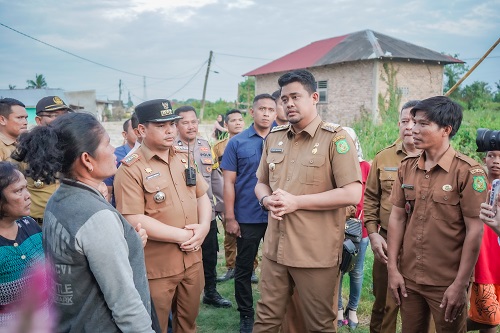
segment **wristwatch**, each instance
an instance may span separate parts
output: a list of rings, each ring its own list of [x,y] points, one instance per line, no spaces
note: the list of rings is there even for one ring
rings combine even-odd
[[[262,209],[266,211],[268,211],[268,209],[264,206],[263,201],[267,196],[268,198],[268,195],[264,195],[259,201],[259,204]]]

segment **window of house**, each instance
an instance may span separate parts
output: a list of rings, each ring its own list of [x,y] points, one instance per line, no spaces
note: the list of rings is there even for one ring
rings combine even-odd
[[[319,95],[319,103],[327,103],[328,101],[328,86],[327,81],[317,81],[317,91]]]
[[[407,87],[400,87],[398,88],[399,90],[399,94],[400,92],[401,96],[408,96],[409,94],[409,88]]]

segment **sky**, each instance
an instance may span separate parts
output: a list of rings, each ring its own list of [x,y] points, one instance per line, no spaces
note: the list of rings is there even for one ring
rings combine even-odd
[[[122,100],[127,101],[128,92],[135,104],[154,98],[185,100],[190,98],[201,99],[210,50],[214,52],[208,80],[206,98],[211,101],[221,100],[236,101],[238,83],[244,80],[243,74],[318,40],[339,36],[368,29],[440,52],[456,55],[471,67],[494,43],[500,36],[500,0],[459,0],[447,1],[425,0],[410,1],[392,0],[162,0],[26,0],[20,1],[0,0],[0,89],[8,89],[9,85],[25,88],[27,79],[34,79],[36,74],[43,74],[50,88],[60,88],[68,91],[83,90],[96,90],[97,99],[118,99],[120,79],[122,83]],[[496,91],[495,82],[500,82],[500,47],[499,45],[463,84],[470,84],[475,81],[485,81]]]

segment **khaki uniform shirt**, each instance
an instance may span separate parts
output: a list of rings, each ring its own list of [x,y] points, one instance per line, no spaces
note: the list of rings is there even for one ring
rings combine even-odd
[[[13,151],[16,149],[15,144],[16,141],[11,139],[0,133],[0,161],[6,161],[15,162],[10,157]]]
[[[164,160],[152,152],[146,145],[142,144],[135,153],[124,159],[115,176],[114,185],[114,191],[118,211],[123,214],[143,214],[153,218],[164,224],[183,229],[185,225],[198,223],[197,206],[197,199],[206,193],[208,186],[201,176],[197,175],[196,186],[188,187],[185,182],[185,171],[187,164],[187,154],[180,152],[173,147],[169,151],[169,160]],[[201,261],[201,251],[187,253],[180,250],[178,244],[156,241],[149,239],[145,248],[145,257],[148,279],[167,277],[182,273],[187,268]],[[162,191],[166,199],[160,202],[155,202],[154,195]]]
[[[218,170],[213,168],[214,160],[212,153],[212,149],[208,141],[201,138],[197,138],[195,143],[190,146],[191,152],[199,172],[203,177],[209,186],[207,193],[211,203],[212,209],[212,215],[211,219],[215,220],[215,214],[223,212],[223,184],[222,175]],[[176,148],[187,153],[188,151],[188,146],[182,142],[178,137],[177,139],[177,144]]]
[[[302,132],[295,133],[290,125],[279,126],[274,128],[266,139],[262,156],[257,175],[259,182],[266,184],[273,190],[282,189],[294,195],[322,193],[355,182],[361,182],[361,174],[356,150],[349,134],[338,125],[323,122],[318,115]],[[284,216],[282,221],[275,220],[269,215],[267,231],[264,240],[263,255],[270,259],[286,266],[308,268],[322,268],[337,266],[341,261],[345,222],[345,208],[320,211],[316,210],[299,210]]]
[[[455,279],[459,268],[463,244],[466,234],[466,228],[463,217],[475,218],[479,216],[480,204],[486,200],[487,188],[487,183],[484,171],[477,162],[470,158],[457,152],[450,146],[437,165],[425,172],[423,154],[415,157],[408,157],[402,162],[398,172],[398,176],[394,184],[390,200],[395,206],[406,209],[407,219],[397,223],[406,223],[403,239],[399,265],[403,276],[419,284],[437,286],[449,286]]]
[[[389,200],[393,184],[397,177],[397,173],[400,163],[407,155],[401,140],[399,140],[378,152],[374,158],[372,164],[367,180],[364,197],[364,220],[365,226],[369,234],[378,232],[378,225],[387,232],[390,213],[392,208],[392,204]]]
[[[30,216],[37,218],[43,218],[44,214],[45,208],[49,199],[59,186],[60,185],[58,181],[52,184],[44,184],[43,182],[35,183],[31,177],[26,177],[28,190],[30,193],[31,197]]]
[[[214,162],[214,168],[218,168],[220,165],[226,147],[229,141],[228,137],[222,140],[221,140],[214,144],[213,148]]]

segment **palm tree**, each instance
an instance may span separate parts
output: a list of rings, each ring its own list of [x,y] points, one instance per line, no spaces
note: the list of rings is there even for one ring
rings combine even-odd
[[[34,80],[28,80],[26,81],[28,85],[27,89],[36,89],[47,88],[48,86],[44,77],[43,74],[38,75],[37,73]]]
[[[9,90],[13,90],[16,89],[16,85],[13,85],[9,84]]]

